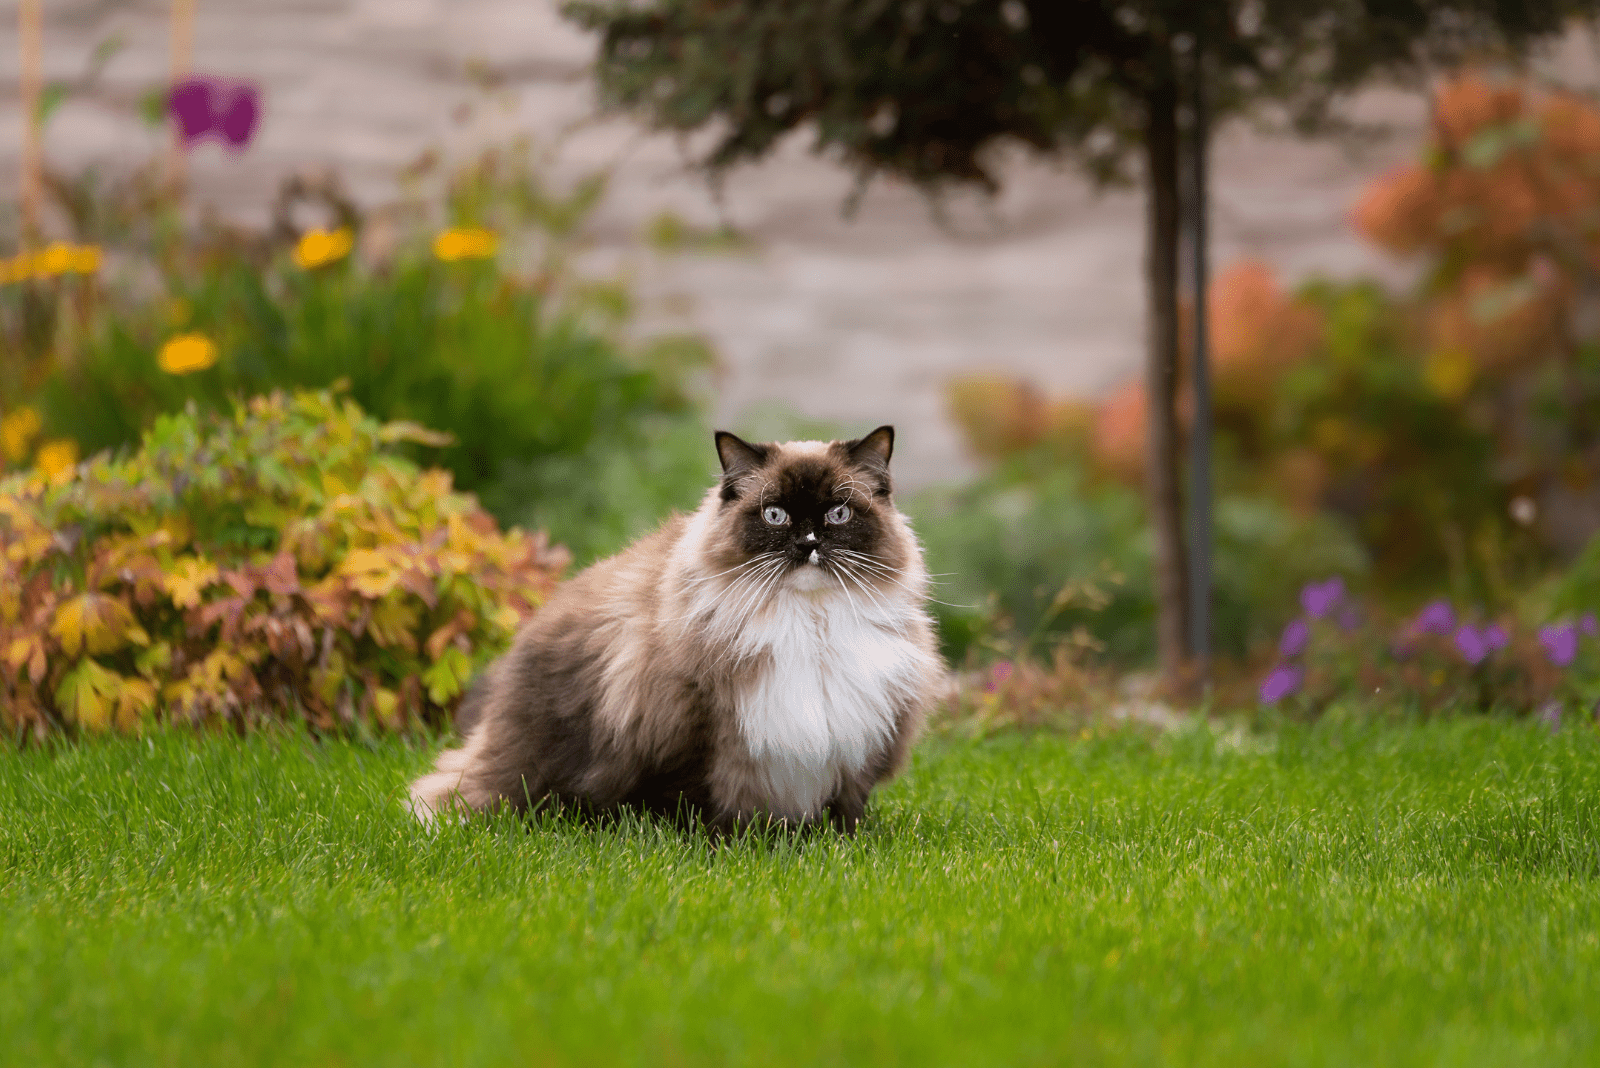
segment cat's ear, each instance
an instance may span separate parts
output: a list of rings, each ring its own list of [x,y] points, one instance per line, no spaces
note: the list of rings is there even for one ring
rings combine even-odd
[[[715,443],[722,469],[724,486],[723,499],[728,499],[733,495],[738,481],[766,462],[770,452],[767,447],[746,442],[734,434],[719,430],[715,435]]]
[[[721,499],[725,502],[732,500],[738,496],[740,482],[764,463],[769,457],[769,447],[749,443],[729,432],[717,431],[714,439],[723,473]]]
[[[864,437],[845,443],[845,449],[851,461],[862,466],[887,472],[893,448],[894,436],[894,428],[890,424],[879,427]]]

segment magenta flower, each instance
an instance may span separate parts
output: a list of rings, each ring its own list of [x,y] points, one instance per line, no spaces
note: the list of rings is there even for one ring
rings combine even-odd
[[[1344,632],[1350,632],[1359,628],[1362,621],[1361,611],[1355,604],[1346,603],[1338,610],[1337,621],[1338,625]]]
[[[1578,627],[1570,622],[1541,628],[1538,637],[1552,663],[1560,667],[1565,667],[1571,664],[1576,657],[1578,642]]]
[[[1412,625],[1413,632],[1446,635],[1455,629],[1456,619],[1452,606],[1446,600],[1437,600],[1426,606],[1419,614]]]
[[[1301,604],[1306,613],[1313,619],[1322,618],[1341,602],[1345,593],[1345,585],[1342,578],[1336,576],[1323,582],[1307,584],[1302,590],[1300,597]]]
[[[1457,649],[1466,661],[1474,665],[1481,663],[1491,654],[1507,644],[1508,636],[1502,627],[1496,625],[1480,628],[1464,623],[1456,632],[1454,640]]]
[[[1309,627],[1305,620],[1297,619],[1288,624],[1284,629],[1281,636],[1278,650],[1281,657],[1288,658],[1297,656],[1304,651],[1308,644],[1310,635]]]
[[[1581,617],[1580,624],[1580,628],[1584,634],[1592,637],[1600,635],[1600,625],[1597,621],[1595,613],[1591,612],[1585,614]]]
[[[1297,692],[1303,680],[1303,673],[1299,668],[1292,665],[1279,665],[1261,683],[1259,691],[1260,701],[1265,704],[1272,704]]]
[[[995,692],[1014,674],[1014,665],[1008,661],[1003,661],[995,664],[991,667],[988,680],[985,685],[985,691],[991,693]]]
[[[253,84],[208,77],[191,77],[175,84],[169,93],[168,110],[178,125],[184,146],[189,148],[210,134],[216,136],[232,149],[244,149],[252,139],[260,117],[259,91]]]

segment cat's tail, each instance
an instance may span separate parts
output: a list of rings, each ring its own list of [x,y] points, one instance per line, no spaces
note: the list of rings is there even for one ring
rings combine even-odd
[[[433,770],[412,782],[407,793],[410,811],[423,824],[432,824],[444,814],[453,813],[461,817],[482,806],[481,790],[475,787],[474,774],[480,761],[487,731],[478,728],[468,736],[462,747],[443,751],[438,757]]]
[[[424,824],[431,824],[447,809],[462,815],[478,806],[469,801],[467,779],[482,747],[481,736],[484,732],[476,730],[483,719],[491,688],[491,672],[483,672],[472,685],[458,706],[453,722],[456,732],[465,740],[462,748],[446,750],[439,755],[433,771],[415,780],[409,787],[409,807],[413,815]]]

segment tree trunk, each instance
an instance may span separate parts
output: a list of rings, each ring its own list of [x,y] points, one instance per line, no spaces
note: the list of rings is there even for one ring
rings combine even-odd
[[[1155,536],[1155,589],[1158,607],[1157,642],[1160,669],[1167,684],[1179,684],[1189,656],[1188,581],[1180,475],[1180,438],[1177,414],[1179,237],[1180,232],[1178,94],[1174,78],[1168,78],[1148,93],[1145,137],[1148,221],[1147,226],[1147,448],[1146,481]]]

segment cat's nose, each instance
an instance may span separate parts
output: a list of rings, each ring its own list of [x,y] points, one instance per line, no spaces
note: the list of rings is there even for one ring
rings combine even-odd
[[[815,544],[818,540],[818,535],[814,532],[809,532],[801,538],[802,543],[807,544]]]

